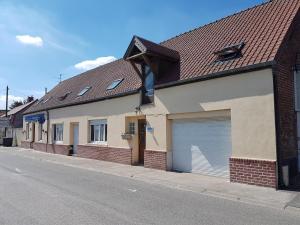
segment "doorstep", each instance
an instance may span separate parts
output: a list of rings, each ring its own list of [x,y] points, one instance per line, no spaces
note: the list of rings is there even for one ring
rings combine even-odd
[[[117,176],[125,177],[145,182],[151,184],[162,185],[170,188],[174,188],[186,191],[190,191],[201,194],[252,204],[265,206],[273,208],[285,209],[291,207],[297,207],[298,203],[298,198],[300,202],[300,195],[296,192],[277,190],[270,188],[254,186],[245,184],[231,183],[226,178],[211,177],[198,174],[186,173],[179,173],[152,169],[139,166],[133,166],[103,161],[53,154],[26,149],[18,148],[4,148],[0,147],[0,152],[5,151],[10,153],[43,161],[46,161],[72,167],[80,168]]]

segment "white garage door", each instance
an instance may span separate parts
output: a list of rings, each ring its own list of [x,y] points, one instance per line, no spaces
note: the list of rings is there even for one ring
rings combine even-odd
[[[172,129],[173,137],[173,169],[178,171],[198,173],[215,176],[228,177],[229,175],[229,158],[231,155],[231,124],[228,118],[217,118],[212,119],[200,119],[178,120],[173,121]]]

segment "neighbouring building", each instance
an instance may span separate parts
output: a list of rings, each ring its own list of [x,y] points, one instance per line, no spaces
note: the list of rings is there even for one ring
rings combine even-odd
[[[282,187],[288,174],[290,179],[297,175],[300,168],[298,145],[300,134],[297,130],[300,126],[300,25],[299,0],[273,0],[235,14],[169,39],[158,44],[140,37],[134,36],[125,53],[123,59],[101,66],[61,82],[25,112],[23,125],[24,139],[22,146],[36,150],[134,165],[141,164],[149,168],[206,174],[228,178],[232,182],[237,182],[276,188]]]
[[[5,121],[7,119],[7,123],[1,127],[2,133],[2,138],[4,137],[8,138],[12,138],[12,145],[15,146],[21,146],[21,142],[23,138],[23,114],[31,105],[35,103],[35,101],[31,101],[33,102],[30,102],[14,108],[9,111],[8,110],[7,116],[6,118],[4,113],[4,116],[3,114],[1,119]],[[2,144],[3,140],[1,143]]]

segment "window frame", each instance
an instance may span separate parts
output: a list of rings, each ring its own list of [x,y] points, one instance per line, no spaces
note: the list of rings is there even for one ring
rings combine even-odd
[[[58,124],[54,124],[52,125],[53,133],[52,131],[53,135],[53,142],[57,144],[63,143],[63,138],[64,140],[63,136],[64,132],[64,124],[62,123],[56,123]],[[61,135],[58,135],[59,127],[61,127]],[[61,139],[58,139],[58,137],[61,137]]]
[[[107,145],[107,138],[108,140],[107,129],[108,131],[107,119],[92,119],[94,120],[89,120],[88,124],[89,134],[88,140],[90,144]],[[95,135],[95,130],[92,131],[92,126],[99,126],[99,130],[98,135],[99,135],[98,139],[100,140],[96,140]],[[104,129],[102,130],[101,129],[101,125],[104,125]],[[101,142],[101,136],[103,137],[103,140]],[[92,132],[94,137],[92,139]],[[104,134],[101,134],[101,130],[103,133]]]
[[[128,125],[128,133],[134,135],[136,132],[136,126],[135,122],[129,122]]]

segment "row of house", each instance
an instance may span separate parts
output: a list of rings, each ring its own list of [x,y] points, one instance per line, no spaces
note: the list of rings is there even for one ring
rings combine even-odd
[[[300,169],[298,145],[300,140],[297,130],[300,126],[299,110],[300,106],[300,27],[299,0],[273,0],[235,14],[169,39],[158,44],[140,37],[134,36],[122,58],[63,81],[25,111],[22,146],[41,151],[109,161],[133,165],[143,165],[150,168],[196,173],[224,177],[232,182],[244,183],[276,188],[280,188],[296,175]]]
[[[11,110],[7,112],[7,116],[6,114],[6,110],[0,110],[0,145],[4,144],[3,141],[4,138],[8,138],[11,139],[11,144],[14,146],[21,146],[21,142],[23,138],[23,114],[31,105],[35,103],[35,101],[31,101],[20,106],[16,107]]]

